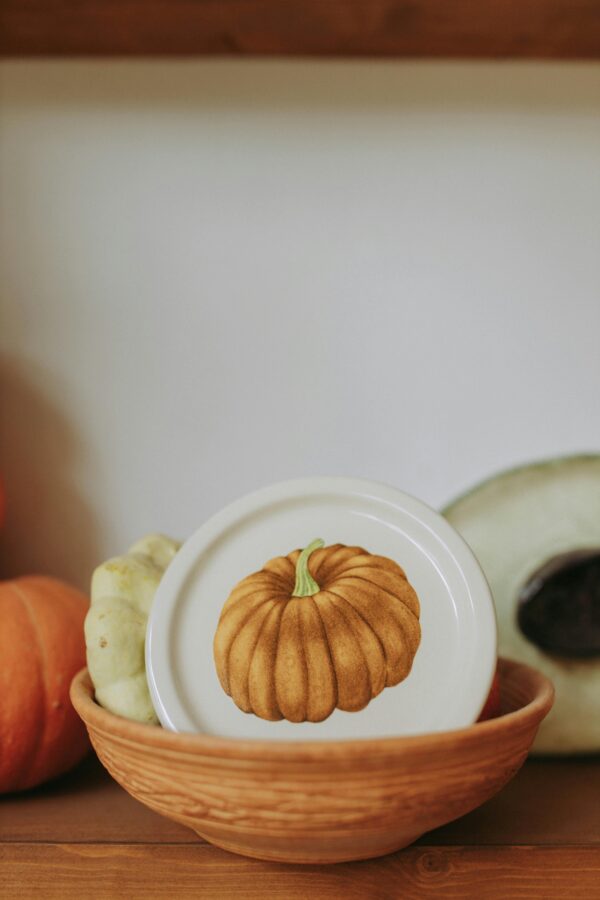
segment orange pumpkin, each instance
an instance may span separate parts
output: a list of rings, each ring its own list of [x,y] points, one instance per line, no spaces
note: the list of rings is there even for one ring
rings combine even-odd
[[[273,558],[260,571],[245,578],[233,589],[221,612],[213,646],[216,669],[222,687],[239,708],[267,720],[322,721],[336,708],[347,711],[359,711],[385,688],[397,684],[408,676],[420,641],[419,600],[400,565],[385,557],[374,555],[361,548],[337,544],[326,547],[318,539],[302,551],[296,550],[284,557]]]
[[[28,576],[0,583],[0,793],[30,788],[68,770],[83,757],[89,746],[84,726],[72,707],[69,697],[70,682],[75,673],[85,665],[85,650],[83,624],[88,607],[88,599],[77,590],[53,578],[40,576]]]

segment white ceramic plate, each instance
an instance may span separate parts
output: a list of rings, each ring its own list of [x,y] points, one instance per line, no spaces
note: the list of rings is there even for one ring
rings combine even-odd
[[[146,668],[153,702],[162,725],[174,731],[199,732],[238,738],[304,740],[392,736],[432,732],[467,726],[476,720],[487,697],[496,665],[496,625],[491,595],[482,571],[466,544],[441,516],[415,499],[395,489],[365,480],[319,477],[278,483],[243,497],[210,519],[185,543],[169,567],[158,589],[149,620],[146,644]],[[360,712],[335,711],[321,723],[270,722],[239,710],[219,684],[213,659],[212,643],[222,606],[236,583],[274,557],[307,545],[318,536],[326,542],[362,546],[368,551],[391,558],[403,567],[421,602],[421,642],[410,674],[401,684],[385,689]]]

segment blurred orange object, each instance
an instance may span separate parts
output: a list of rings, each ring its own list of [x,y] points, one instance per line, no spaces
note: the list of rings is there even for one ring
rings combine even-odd
[[[84,726],[73,709],[69,696],[71,678],[86,663],[83,624],[88,608],[88,599],[78,590],[53,578],[41,576],[27,576],[0,583],[0,793],[30,788],[68,770],[84,756],[89,746]]]

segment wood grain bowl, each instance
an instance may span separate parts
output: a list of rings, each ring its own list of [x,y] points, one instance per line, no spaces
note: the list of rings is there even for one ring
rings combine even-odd
[[[284,742],[240,741],[205,735],[178,734],[153,726],[137,724],[109,713],[96,704],[87,670],[82,670],[72,682],[70,698],[85,723],[98,757],[111,774],[131,795],[154,810],[195,830],[201,837],[222,848],[251,857],[285,862],[330,863],[381,856],[410,844],[422,834],[468,812],[494,795],[511,779],[524,762],[539,725],[552,706],[554,689],[546,677],[523,664],[500,660],[502,716],[461,730],[421,736],[332,742]]]

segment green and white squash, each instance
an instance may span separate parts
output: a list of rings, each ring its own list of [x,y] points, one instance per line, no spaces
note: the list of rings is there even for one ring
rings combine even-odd
[[[126,554],[108,560],[98,567],[92,575],[91,606],[84,623],[88,670],[95,689],[96,700],[103,707],[116,714],[139,722],[156,724],[158,720],[151,701],[145,670],[145,641],[147,621],[156,590],[167,567],[179,549],[180,543],[162,535],[151,534],[136,542]]]

